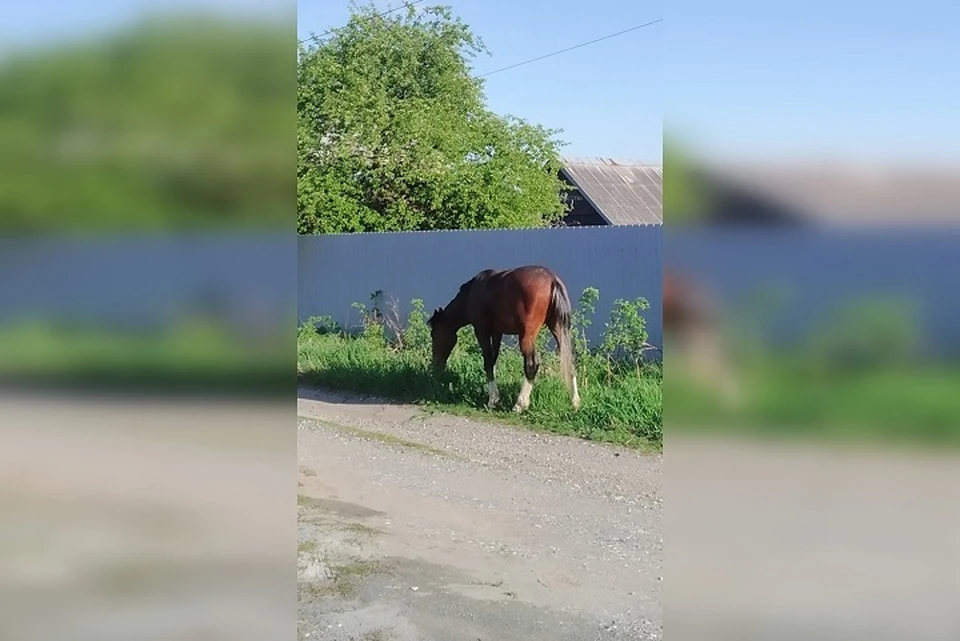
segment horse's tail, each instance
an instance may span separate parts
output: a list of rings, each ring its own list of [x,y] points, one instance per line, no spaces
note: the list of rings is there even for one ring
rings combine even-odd
[[[572,306],[565,284],[559,278],[555,278],[552,285],[550,310],[553,318],[555,331],[558,341],[561,375],[575,406],[579,404],[579,396],[576,388],[574,359],[571,336]]]

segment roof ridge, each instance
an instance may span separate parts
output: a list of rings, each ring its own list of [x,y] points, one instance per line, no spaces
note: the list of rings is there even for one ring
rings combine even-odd
[[[566,156],[561,158],[561,162],[565,165],[570,165],[575,164],[580,165],[603,166],[609,166],[614,167],[618,166],[629,167],[645,167],[662,168],[663,162],[657,163],[641,161],[637,159],[624,158],[602,157]]]

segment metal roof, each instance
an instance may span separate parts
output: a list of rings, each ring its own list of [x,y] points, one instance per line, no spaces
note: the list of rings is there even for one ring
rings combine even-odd
[[[779,162],[742,162],[712,163],[703,167],[706,174],[719,181],[748,190],[758,196],[789,207],[811,221],[832,225],[905,223],[910,224],[949,222],[956,223],[960,218],[960,167],[940,165],[922,166],[905,164],[895,165],[872,165],[850,162]]]
[[[592,159],[564,159],[562,171],[566,179],[577,188],[583,196],[610,225],[639,225],[662,224],[662,166],[600,158]]]

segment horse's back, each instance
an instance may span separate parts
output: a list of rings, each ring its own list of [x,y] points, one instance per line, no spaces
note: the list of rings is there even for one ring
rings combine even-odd
[[[482,284],[484,290],[501,294],[514,293],[531,293],[543,288],[549,289],[554,281],[560,279],[550,268],[540,265],[526,265],[509,269],[496,270],[492,269],[483,270],[476,275],[473,282]]]
[[[479,272],[473,280],[469,302],[470,316],[477,322],[508,334],[520,334],[529,323],[531,318],[545,317],[552,293],[552,286],[556,276],[553,271],[543,265],[525,265],[509,269],[487,269]]]
[[[556,275],[551,268],[541,265],[528,265],[524,266],[518,267],[513,270],[514,271],[524,275],[546,275],[552,278],[557,276]]]
[[[546,266],[538,265],[526,265],[499,272],[504,279],[514,280],[527,283],[534,283],[540,281],[547,281],[551,282],[558,278],[555,272]]]

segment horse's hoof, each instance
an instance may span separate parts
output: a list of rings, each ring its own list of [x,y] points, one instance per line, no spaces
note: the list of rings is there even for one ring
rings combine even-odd
[[[518,404],[514,406],[513,411],[518,414],[523,412],[526,408],[522,407],[522,406]]]

